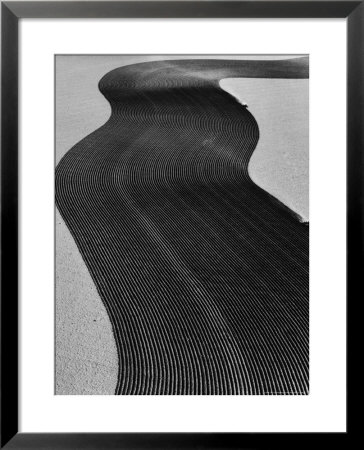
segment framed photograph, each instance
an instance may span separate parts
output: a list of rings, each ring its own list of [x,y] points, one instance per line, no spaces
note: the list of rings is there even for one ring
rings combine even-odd
[[[1,6],[1,448],[38,448],[219,448],[298,447],[332,439],[348,445],[347,304],[360,279],[362,260],[362,182],[363,8],[362,1],[237,1],[7,2]]]

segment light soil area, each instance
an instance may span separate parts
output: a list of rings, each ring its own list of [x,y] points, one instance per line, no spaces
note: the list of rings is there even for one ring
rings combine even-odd
[[[57,210],[56,215],[56,299],[56,381],[55,386],[56,394],[76,395],[81,394],[114,394],[118,371],[117,352],[110,321],[87,268],[69,231]]]
[[[242,103],[247,103],[249,111],[253,114],[258,124],[260,134],[258,144],[251,158],[249,165],[249,173],[254,182],[301,216],[303,221],[309,221],[309,79],[258,79],[250,78],[240,79],[222,79],[220,86],[235,97]]]

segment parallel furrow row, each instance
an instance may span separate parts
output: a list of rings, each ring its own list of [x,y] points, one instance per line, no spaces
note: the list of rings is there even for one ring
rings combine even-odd
[[[89,270],[110,317],[118,350],[119,370],[116,394],[198,395],[203,394],[307,394],[309,377],[308,228],[286,207],[254,184],[248,175],[248,164],[259,138],[259,129],[254,117],[231,96],[219,88],[218,79],[230,76],[266,76],[302,78],[308,76],[302,61],[272,62],[263,66],[251,61],[192,60],[144,63],[117,69],[106,75],[100,82],[100,89],[113,107],[109,121],[70,150],[56,167],[56,198],[57,206],[71,232]]]

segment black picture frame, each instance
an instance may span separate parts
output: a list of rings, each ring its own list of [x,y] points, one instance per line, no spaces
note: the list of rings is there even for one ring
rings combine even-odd
[[[358,289],[363,269],[363,205],[363,186],[362,182],[363,160],[362,154],[364,135],[363,119],[364,77],[364,1],[239,1],[195,1],[189,2],[177,1],[165,2],[161,1],[85,2],[80,1],[56,2],[1,2],[1,235],[1,444],[1,448],[12,449],[81,449],[152,448],[195,449],[264,448],[276,447],[285,448],[308,447],[314,439],[315,445],[328,445],[330,439],[343,448],[347,445],[350,427],[347,419],[347,433],[215,433],[180,434],[158,433],[62,433],[58,434],[40,433],[18,433],[18,248],[18,131],[18,21],[23,18],[347,18],[347,281],[347,304]]]

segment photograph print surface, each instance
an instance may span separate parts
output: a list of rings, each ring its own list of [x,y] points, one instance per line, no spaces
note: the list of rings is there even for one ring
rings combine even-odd
[[[56,147],[55,152],[56,301],[55,394],[64,395],[307,395],[309,391],[309,255],[308,160],[309,156],[308,119],[309,56],[301,55],[56,55],[55,62]]]

